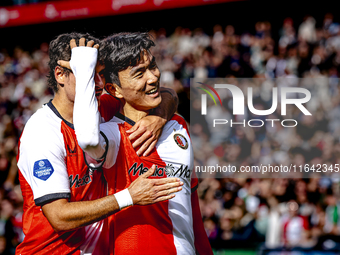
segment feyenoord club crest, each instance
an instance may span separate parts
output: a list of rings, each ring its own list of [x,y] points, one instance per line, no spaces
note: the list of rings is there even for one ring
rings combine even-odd
[[[179,147],[183,149],[187,149],[188,148],[188,144],[187,140],[183,135],[179,134],[175,134],[174,137],[174,139],[176,143]]]

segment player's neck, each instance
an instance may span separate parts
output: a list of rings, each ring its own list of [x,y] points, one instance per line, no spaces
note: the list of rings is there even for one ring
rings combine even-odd
[[[120,113],[127,117],[135,122],[136,122],[143,118],[144,117],[149,114],[149,111],[143,111],[137,110],[127,103],[125,103],[124,106],[121,106],[120,111]]]
[[[68,100],[61,95],[57,93],[56,93],[52,101],[52,102],[54,106],[62,117],[67,121],[73,124],[73,111],[74,103]]]

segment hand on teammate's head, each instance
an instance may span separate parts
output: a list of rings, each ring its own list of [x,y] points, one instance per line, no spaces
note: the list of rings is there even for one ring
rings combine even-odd
[[[66,68],[70,70],[72,70],[70,65],[70,61],[66,61],[61,59],[57,61],[58,65],[64,68]],[[99,44],[95,44],[94,46],[95,41],[91,40],[87,42],[86,47],[92,47],[97,49],[98,51],[99,47]],[[78,47],[75,39],[71,39],[70,42],[70,44],[71,50],[76,47]],[[84,47],[85,45],[86,40],[83,36],[83,38],[79,39],[79,47]]]

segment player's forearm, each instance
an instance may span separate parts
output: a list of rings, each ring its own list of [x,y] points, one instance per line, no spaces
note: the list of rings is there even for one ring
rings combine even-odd
[[[145,173],[132,182],[128,188],[106,197],[90,201],[72,202],[68,202],[67,199],[59,199],[46,204],[42,206],[43,213],[46,217],[55,231],[66,231],[85,226],[102,219],[120,210],[135,204],[140,205],[146,205],[167,200],[173,198],[175,193],[181,190],[183,183],[177,178],[147,179],[154,174],[156,168],[155,165]]]
[[[45,215],[56,232],[62,231],[66,231],[82,227],[103,219],[116,212],[120,209],[114,195],[111,195],[106,197],[91,201],[69,202],[64,199],[55,201],[50,204],[45,204],[42,208]]]
[[[174,113],[176,112],[178,104],[178,97],[175,91],[171,89],[162,87],[160,90],[162,101],[160,105],[154,110],[154,115],[161,117],[167,121],[171,119]]]
[[[58,205],[54,204],[53,206],[55,206],[54,210],[49,210],[48,204],[43,206],[44,213],[51,224],[53,228],[56,232],[62,231],[66,231],[77,228],[85,226],[97,221],[101,220],[114,213],[119,211],[119,206],[114,196],[113,195],[91,201],[69,202],[65,200],[62,202],[58,200]]]
[[[95,94],[94,68],[97,61],[97,51],[95,48],[85,47],[79,47],[72,49],[72,56],[70,64],[75,76],[76,82],[76,91],[73,114],[74,127],[78,143],[82,149],[88,153],[92,157],[96,159],[101,158],[105,151],[105,140],[100,135],[99,127],[100,117],[98,109],[98,103]]]

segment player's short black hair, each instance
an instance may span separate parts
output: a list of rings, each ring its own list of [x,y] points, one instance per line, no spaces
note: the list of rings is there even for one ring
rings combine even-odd
[[[118,72],[126,69],[130,66],[134,66],[138,64],[141,59],[141,54],[144,50],[149,51],[150,47],[155,46],[152,36],[146,32],[126,32],[114,34],[102,40],[102,44],[100,46],[100,51],[102,55],[102,59],[104,60],[105,68],[104,76],[105,76],[106,83],[114,83],[120,86],[120,82],[118,76]]]
[[[89,40],[93,40],[95,43],[100,45],[100,40],[94,37],[87,33],[81,33],[73,32],[71,33],[66,33],[60,35],[50,42],[49,47],[49,74],[47,75],[48,81],[48,86],[52,88],[54,92],[58,92],[58,84],[55,78],[54,73],[55,68],[58,64],[57,63],[58,60],[62,60],[69,61],[71,58],[70,40],[75,39],[78,46],[80,37],[86,39],[85,46]],[[71,71],[65,68],[64,70],[67,77]],[[100,61],[100,54],[98,58]]]

